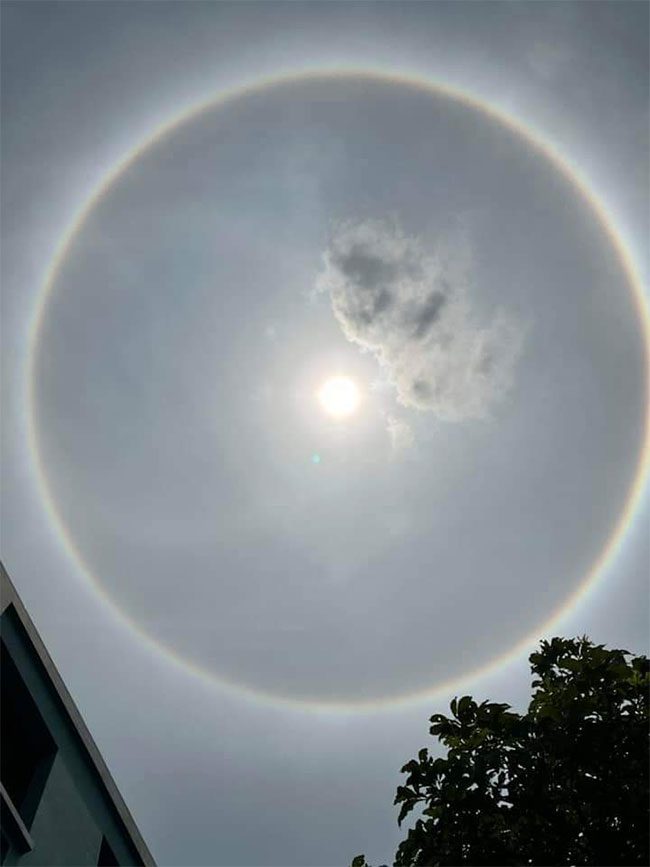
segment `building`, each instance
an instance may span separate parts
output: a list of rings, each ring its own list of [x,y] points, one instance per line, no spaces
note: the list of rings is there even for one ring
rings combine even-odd
[[[95,865],[156,865],[131,816],[98,750],[4,568],[0,563],[1,715],[1,863],[5,865],[30,865],[42,867],[88,867]]]

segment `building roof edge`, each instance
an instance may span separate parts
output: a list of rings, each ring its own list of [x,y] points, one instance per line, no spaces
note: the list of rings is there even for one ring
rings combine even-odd
[[[95,768],[105,790],[127,832],[145,867],[156,867],[155,861],[118,789],[116,784],[67,688],[42,640],[2,562],[0,560],[0,614],[12,605],[26,633],[58,696],[65,711],[69,717],[92,764]]]

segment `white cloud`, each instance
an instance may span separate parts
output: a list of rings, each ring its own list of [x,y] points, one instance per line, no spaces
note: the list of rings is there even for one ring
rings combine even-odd
[[[410,448],[414,445],[414,434],[410,425],[405,421],[390,414],[386,415],[386,426],[394,452],[401,452]]]
[[[431,412],[441,419],[453,421],[484,417],[510,390],[523,339],[523,329],[515,319],[504,311],[496,311],[490,322],[479,323],[471,305],[466,250],[461,247],[427,251],[419,239],[409,237],[394,223],[376,220],[341,223],[333,233],[317,283],[318,290],[329,292],[333,311],[347,338],[376,356],[396,390],[399,402],[405,406]]]

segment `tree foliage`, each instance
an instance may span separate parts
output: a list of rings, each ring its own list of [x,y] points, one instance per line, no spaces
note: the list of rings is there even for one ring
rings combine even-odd
[[[569,640],[560,638],[542,642],[540,651],[530,655],[533,695],[526,714],[514,713],[507,704],[476,702],[468,695],[450,702],[451,716],[432,715],[430,731],[447,749],[446,757],[433,758],[425,747],[401,769],[407,780],[398,787],[394,803],[400,807],[399,824],[416,809],[420,815],[395,854],[395,867],[410,865],[649,865],[649,773],[648,756],[650,668],[648,658],[594,644],[586,638]],[[352,867],[365,867],[364,855],[352,861]]]

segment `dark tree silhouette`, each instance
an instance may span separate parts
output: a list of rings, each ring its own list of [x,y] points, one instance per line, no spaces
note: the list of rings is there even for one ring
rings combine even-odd
[[[400,805],[399,824],[415,809],[423,812],[398,848],[394,865],[409,865],[649,865],[649,659],[594,644],[585,637],[572,640],[557,638],[542,642],[540,651],[530,655],[533,695],[526,714],[512,713],[509,705],[475,701],[468,695],[450,702],[452,716],[432,715],[430,732],[447,748],[446,758],[431,758],[426,748],[402,768],[407,780],[398,788],[394,803]],[[351,867],[365,867],[365,856],[357,856]]]

